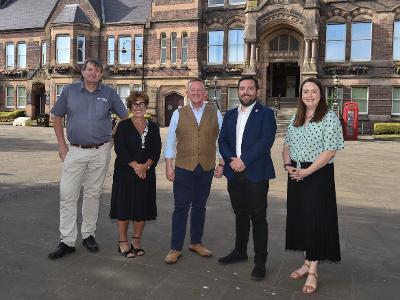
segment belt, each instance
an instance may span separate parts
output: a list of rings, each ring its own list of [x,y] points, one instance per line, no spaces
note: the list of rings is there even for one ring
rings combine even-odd
[[[93,148],[97,149],[101,146],[109,142],[110,141],[108,141],[98,144],[89,145],[73,144],[71,143],[72,146],[77,147],[84,149],[93,149]]]

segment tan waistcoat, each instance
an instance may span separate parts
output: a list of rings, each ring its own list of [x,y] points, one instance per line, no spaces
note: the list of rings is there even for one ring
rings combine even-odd
[[[188,105],[179,109],[179,119],[176,131],[177,144],[175,165],[179,167],[188,170],[193,171],[198,164],[200,164],[203,170],[210,170],[215,168],[216,152],[216,141],[219,133],[219,129],[216,109],[210,105],[206,105],[203,112],[200,124],[198,125],[191,107]]]

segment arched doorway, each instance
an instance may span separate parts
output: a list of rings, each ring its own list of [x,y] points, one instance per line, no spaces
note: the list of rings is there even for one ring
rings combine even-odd
[[[184,105],[184,98],[180,95],[176,93],[173,93],[165,97],[165,126],[169,126],[170,125],[170,121],[173,113],[177,108]]]
[[[37,82],[32,85],[32,92],[31,96],[32,106],[32,114],[31,119],[36,119],[38,115],[43,114],[45,114],[46,96],[45,90],[45,86],[42,82]]]

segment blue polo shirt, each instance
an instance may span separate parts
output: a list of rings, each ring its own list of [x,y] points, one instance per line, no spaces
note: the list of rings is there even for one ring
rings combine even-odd
[[[99,83],[94,92],[90,92],[85,88],[83,80],[75,83],[69,84],[65,86],[58,100],[50,112],[54,115],[60,117],[67,115],[67,138],[70,143],[88,145],[98,144],[109,141],[112,135],[111,113],[112,112],[125,119],[128,115],[127,109],[118,95],[113,89]]]

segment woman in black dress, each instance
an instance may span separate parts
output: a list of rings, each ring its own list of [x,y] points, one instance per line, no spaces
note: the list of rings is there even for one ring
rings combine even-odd
[[[145,115],[149,101],[149,97],[145,93],[141,92],[132,91],[127,100],[127,106],[133,116],[119,123],[115,133],[115,151],[117,156],[115,162],[113,180],[110,217],[117,220],[119,234],[118,251],[125,257],[143,256],[145,253],[141,246],[141,239],[145,221],[156,219],[157,214],[156,199],[156,181],[155,168],[160,157],[161,145],[161,139],[159,129],[155,123],[146,120]],[[133,226],[133,232],[132,241],[128,244],[128,226],[131,219]]]
[[[305,260],[302,266],[291,273],[290,278],[297,279],[307,276],[302,292],[310,295],[316,291],[318,278],[317,272],[318,262],[323,261],[340,262],[340,250],[334,172],[334,157],[337,151],[343,149],[344,145],[341,125],[338,117],[333,111],[329,110],[324,95],[324,91],[320,82],[314,78],[308,78],[302,84],[300,90],[300,97],[296,114],[292,119],[286,135],[283,153],[284,167],[288,174],[287,202],[286,249],[305,251]]]

